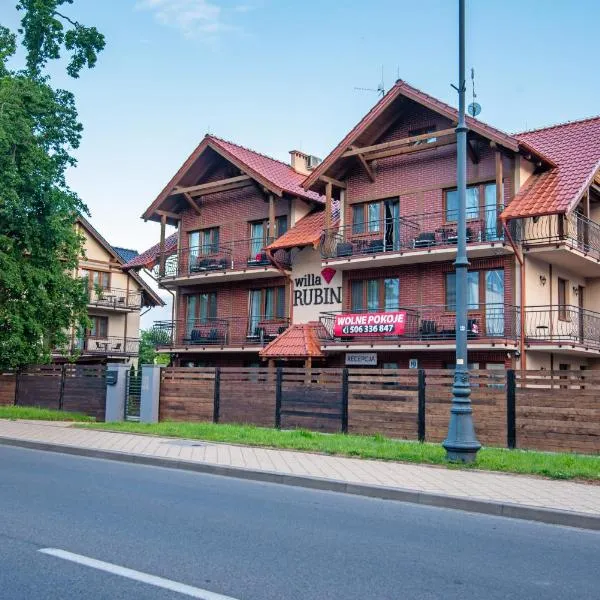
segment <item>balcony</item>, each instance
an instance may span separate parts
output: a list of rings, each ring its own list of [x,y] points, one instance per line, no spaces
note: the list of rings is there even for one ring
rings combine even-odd
[[[368,333],[359,327],[341,331],[336,325],[337,317],[345,312],[329,312],[321,313],[320,320],[323,326],[319,330],[323,349],[345,347],[351,348],[360,347],[392,349],[402,348],[443,349],[454,349],[456,331],[455,324],[456,314],[443,305],[430,305],[428,306],[402,306],[393,312],[405,312],[404,327],[402,334],[390,333]],[[519,313],[517,307],[501,304],[486,304],[468,312],[467,334],[469,345],[481,349],[490,349],[516,346],[519,332]],[[368,311],[358,312],[349,310],[344,314],[374,314]]]
[[[179,254],[170,256],[165,259],[165,273],[161,280],[162,285],[179,285],[191,282],[198,283],[228,280],[258,279],[281,276],[281,272],[269,261],[265,248],[271,241],[261,238],[234,241],[217,245],[213,244],[182,249]],[[289,251],[279,250],[274,255],[280,267],[288,268],[290,264]]]
[[[439,213],[404,215],[399,217],[344,226],[324,232],[321,243],[321,251],[324,262],[340,269],[346,269],[440,261],[452,259],[456,255],[457,235],[456,223],[446,221],[447,214]],[[467,244],[469,257],[473,257],[511,253],[512,249],[505,243],[502,226],[498,218],[498,211],[494,208],[478,211],[476,216],[471,214],[467,221]]]
[[[530,306],[525,308],[525,341],[529,350],[541,350],[571,354],[578,354],[582,353],[596,355],[600,354],[600,313],[570,305],[564,306]]]
[[[210,348],[214,349],[236,351],[247,349],[257,349],[264,346],[286,330],[289,326],[289,319],[261,316],[246,317],[212,318],[175,321],[156,321],[151,331],[153,342],[158,349],[177,349],[177,351],[198,351]]]
[[[85,336],[87,337],[73,339],[71,343],[65,348],[56,348],[54,353],[59,355],[79,353],[82,356],[114,357],[116,358],[137,356],[139,352],[139,339],[116,336]]]
[[[142,296],[141,292],[130,292],[124,289],[112,288],[94,288],[88,290],[88,306],[90,307],[121,312],[140,310],[142,305]]]
[[[516,238],[521,241],[526,252],[553,264],[572,270],[585,277],[600,277],[600,225],[577,212],[570,215],[550,215],[519,220],[517,226]]]

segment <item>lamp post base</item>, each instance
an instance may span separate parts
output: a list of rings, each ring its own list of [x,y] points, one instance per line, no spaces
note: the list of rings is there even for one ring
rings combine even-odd
[[[455,375],[453,390],[452,406],[447,438],[442,444],[446,451],[446,459],[453,462],[472,463],[481,447],[476,437],[473,424],[471,403],[469,398],[470,394],[470,389],[468,373],[458,371]]]

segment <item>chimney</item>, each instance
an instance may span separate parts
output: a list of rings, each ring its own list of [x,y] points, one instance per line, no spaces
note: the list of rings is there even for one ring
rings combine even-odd
[[[304,175],[307,175],[311,172],[308,168],[308,155],[298,150],[290,150],[290,164],[292,168],[297,172]]]

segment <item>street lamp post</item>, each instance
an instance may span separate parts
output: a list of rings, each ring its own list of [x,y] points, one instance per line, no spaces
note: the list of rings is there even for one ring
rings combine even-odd
[[[452,391],[453,395],[447,438],[443,443],[448,461],[473,462],[481,446],[475,435],[470,397],[471,392],[468,367],[467,346],[467,271],[469,264],[466,252],[466,197],[467,131],[465,116],[465,95],[466,91],[465,70],[465,0],[459,0],[459,116],[456,130],[457,142],[457,154],[458,232],[457,254],[455,262],[456,280],[456,364]]]

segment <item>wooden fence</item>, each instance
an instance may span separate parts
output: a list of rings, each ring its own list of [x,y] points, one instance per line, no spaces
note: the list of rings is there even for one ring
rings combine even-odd
[[[392,438],[439,442],[446,437],[452,394],[453,370],[350,369],[318,368],[308,370],[295,368],[170,368],[161,369],[160,419],[165,420],[252,424],[269,427],[294,428],[373,435],[379,433]],[[473,410],[477,437],[485,446],[600,453],[600,371],[519,371],[478,370],[471,372]]]
[[[12,404],[22,406],[30,406],[75,412],[80,412],[93,416],[98,420],[104,420],[106,395],[105,365],[93,365],[57,364],[51,365],[32,366],[14,373],[7,373],[0,375],[0,405]]]

